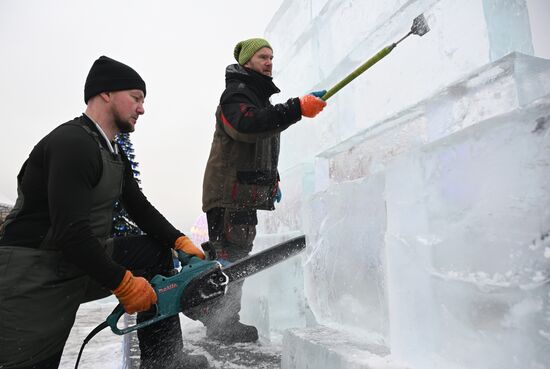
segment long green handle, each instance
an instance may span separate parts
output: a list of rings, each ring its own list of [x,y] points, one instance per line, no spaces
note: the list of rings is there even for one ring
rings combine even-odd
[[[381,50],[375,55],[360,66],[346,77],[339,82],[324,94],[321,99],[325,101],[335,94],[353,80],[365,71],[391,52],[396,45],[396,42],[386,47]]]

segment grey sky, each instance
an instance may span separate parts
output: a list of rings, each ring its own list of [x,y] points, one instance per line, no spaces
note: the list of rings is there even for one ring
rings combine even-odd
[[[226,65],[233,63],[233,46],[242,39],[261,36],[282,0],[268,1],[249,0],[229,1],[220,0],[202,1],[99,0],[93,1],[69,0],[0,0],[0,43],[2,50],[0,61],[0,137],[0,194],[13,201],[16,197],[16,175],[31,149],[42,137],[58,125],[84,112],[83,87],[88,70],[97,56],[106,55],[126,63],[138,71],[147,83],[146,114],[139,119],[136,130],[132,135],[137,160],[140,164],[142,187],[147,197],[172,223],[185,232],[201,212],[202,175],[209,150],[214,127],[214,112],[224,85],[224,72]]]

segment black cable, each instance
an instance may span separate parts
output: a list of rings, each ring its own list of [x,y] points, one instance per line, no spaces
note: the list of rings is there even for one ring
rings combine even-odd
[[[79,352],[75,366],[75,369],[77,369],[79,364],[80,359],[84,348],[85,346],[94,336],[105,328],[108,327],[108,322],[104,321],[91,331],[88,335],[84,340]]]

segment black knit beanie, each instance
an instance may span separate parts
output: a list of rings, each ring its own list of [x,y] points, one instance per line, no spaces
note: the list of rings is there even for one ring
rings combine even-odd
[[[85,83],[84,94],[84,100],[86,104],[90,98],[104,92],[108,92],[124,90],[137,89],[142,90],[145,96],[146,92],[146,86],[144,81],[134,69],[120,62],[105,56],[100,56],[93,64],[89,72]]]

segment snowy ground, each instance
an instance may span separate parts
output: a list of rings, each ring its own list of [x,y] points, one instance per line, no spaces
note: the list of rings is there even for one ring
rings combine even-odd
[[[191,353],[205,355],[209,360],[211,368],[236,369],[271,369],[280,368],[281,356],[281,346],[264,342],[230,345],[224,345],[216,341],[206,340],[206,330],[200,322],[193,321],[182,316],[181,320],[184,340],[184,349]]]
[[[184,350],[189,353],[206,355],[212,368],[237,369],[271,369],[280,368],[281,354],[281,345],[262,342],[250,344],[239,344],[230,346],[224,345],[214,341],[206,340],[206,330],[200,322],[193,321],[180,314],[184,341]],[[112,312],[117,303],[116,299],[111,297],[105,299],[81,305],[77,315],[76,321],[65,347],[60,367],[62,369],[74,368],[79,350],[85,337]],[[106,328],[89,341],[85,348],[78,369],[120,369],[123,361],[123,338],[112,333],[109,328]]]
[[[113,296],[105,299],[83,304],[78,311],[75,323],[69,337],[62,356],[60,368],[65,369],[74,368],[79,350],[85,337],[110,314],[118,302]],[[121,336],[118,336],[112,333],[109,328],[106,328],[89,341],[84,350],[79,365],[79,369],[119,369],[121,365],[122,359],[123,340]]]

